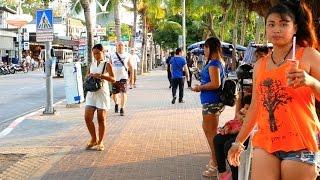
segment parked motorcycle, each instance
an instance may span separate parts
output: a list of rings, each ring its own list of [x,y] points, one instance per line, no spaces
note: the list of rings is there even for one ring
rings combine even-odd
[[[0,68],[0,74],[3,75],[9,74],[9,72],[6,66],[5,65],[1,65]]]
[[[16,71],[12,63],[11,65],[7,65],[7,68],[10,74],[15,74]]]
[[[18,72],[22,72],[27,73],[28,72],[28,68],[23,64],[25,63],[20,63],[22,64],[12,64],[15,71]]]

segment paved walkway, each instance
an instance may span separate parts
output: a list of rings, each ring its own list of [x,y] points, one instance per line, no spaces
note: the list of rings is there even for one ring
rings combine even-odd
[[[209,158],[209,149],[201,125],[201,107],[199,101],[199,95],[185,88],[185,104],[171,104],[171,94],[166,77],[166,71],[156,70],[138,77],[138,88],[129,91],[128,104],[123,117],[114,113],[112,108],[108,114],[107,127],[107,135],[105,140],[106,150],[102,152],[92,151],[86,151],[84,148],[89,136],[83,119],[84,105],[74,108],[66,108],[65,102],[56,106],[57,114],[53,116],[44,116],[40,113],[30,117],[19,125],[8,135],[0,140],[0,164],[4,163],[6,166],[0,170],[0,179],[122,179],[204,179],[201,175]],[[220,124],[233,117],[234,109],[227,107],[222,115]]]

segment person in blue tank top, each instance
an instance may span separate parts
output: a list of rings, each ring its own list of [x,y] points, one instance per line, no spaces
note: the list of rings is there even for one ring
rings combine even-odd
[[[191,89],[196,92],[200,92],[200,98],[202,106],[203,124],[203,129],[210,147],[211,153],[211,157],[207,166],[207,170],[202,173],[202,175],[207,177],[216,176],[217,166],[215,153],[213,141],[214,137],[217,133],[217,130],[219,121],[219,117],[221,113],[224,109],[224,105],[221,101],[219,97],[219,93],[221,92],[221,85],[225,77],[224,68],[224,62],[222,58],[222,51],[221,44],[220,40],[214,37],[210,37],[205,41],[204,48],[204,52],[206,60],[206,63],[201,72],[201,85],[197,85]]]

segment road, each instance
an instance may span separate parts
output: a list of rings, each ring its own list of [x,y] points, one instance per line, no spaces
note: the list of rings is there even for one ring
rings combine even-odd
[[[8,75],[1,75],[0,78],[0,132],[10,124],[14,120],[18,117],[38,109],[46,105],[46,85],[45,74],[41,71],[35,71],[27,73],[19,73]],[[58,101],[65,98],[64,86],[64,82],[63,78],[53,78],[53,90],[54,102]]]

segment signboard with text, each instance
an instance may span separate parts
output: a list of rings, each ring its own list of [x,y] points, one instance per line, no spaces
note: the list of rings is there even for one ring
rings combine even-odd
[[[36,41],[38,42],[42,42],[53,41],[53,36],[54,38],[53,31],[53,14],[52,9],[47,9],[43,10],[37,10],[36,13]]]

